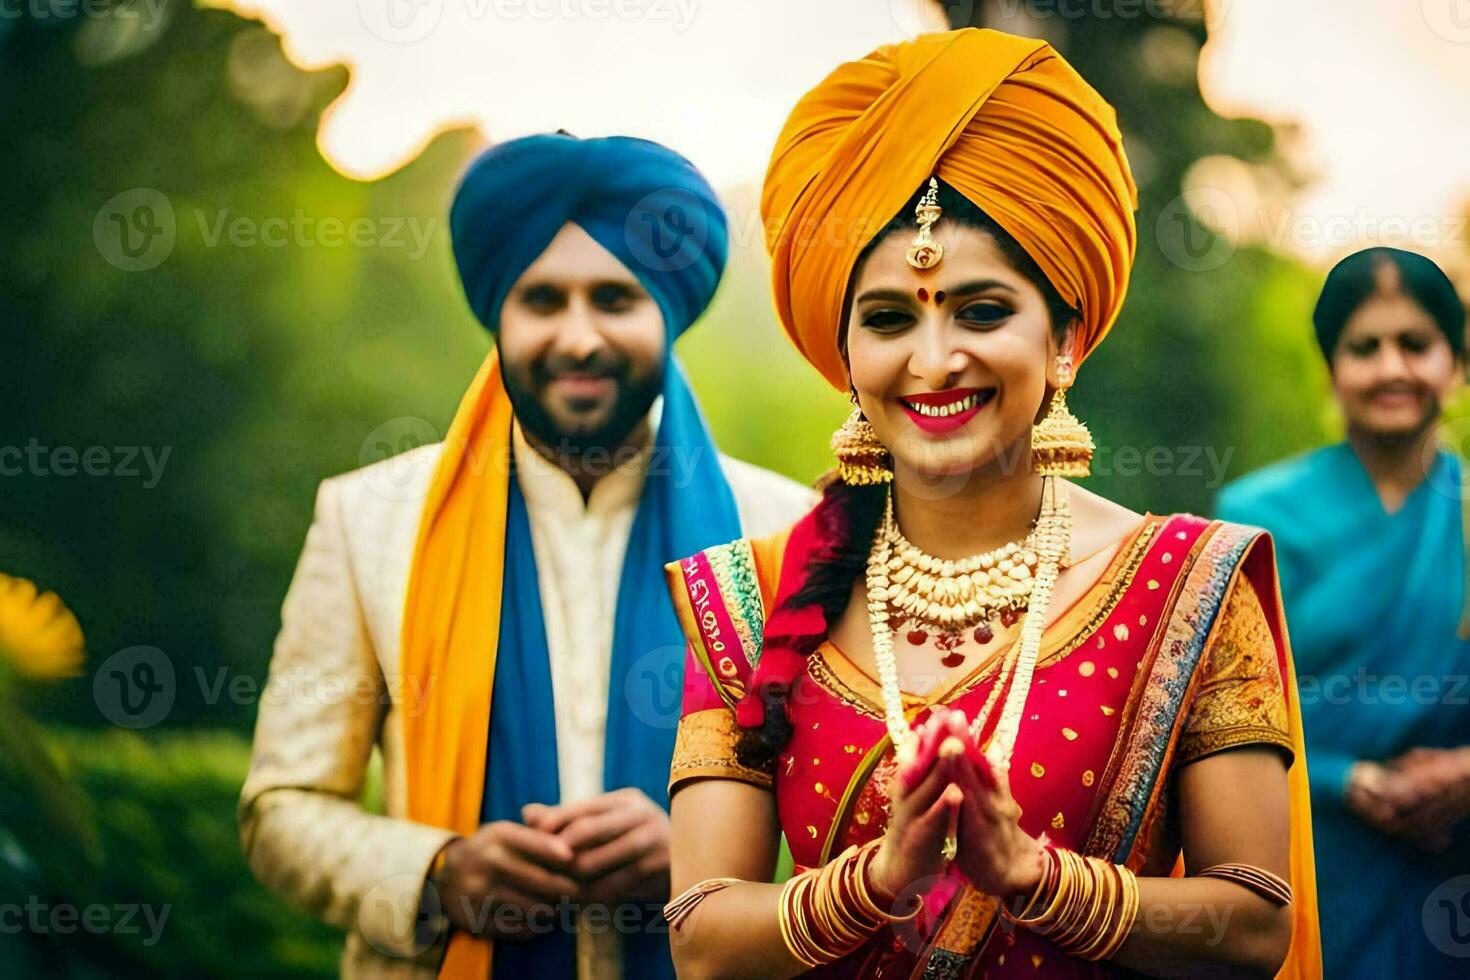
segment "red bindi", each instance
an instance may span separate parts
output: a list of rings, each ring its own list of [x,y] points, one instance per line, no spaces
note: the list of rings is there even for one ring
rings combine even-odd
[[[928,302],[929,296],[927,289],[920,287],[917,291],[917,297],[922,302]]]
[[[943,303],[946,295],[944,291],[941,290],[936,292],[935,297],[935,302],[937,306]]]

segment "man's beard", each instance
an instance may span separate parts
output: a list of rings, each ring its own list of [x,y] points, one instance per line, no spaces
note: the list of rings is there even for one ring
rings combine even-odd
[[[503,380],[518,422],[529,438],[564,464],[592,454],[616,465],[620,461],[612,458],[647,414],[662,388],[662,369],[655,369],[648,377],[634,378],[628,358],[601,356],[578,362],[563,361],[553,362],[541,357],[525,367],[513,367],[503,362]],[[557,375],[569,371],[593,373],[615,380],[617,393],[610,412],[603,423],[594,427],[567,428],[561,425],[543,405],[540,397]]]

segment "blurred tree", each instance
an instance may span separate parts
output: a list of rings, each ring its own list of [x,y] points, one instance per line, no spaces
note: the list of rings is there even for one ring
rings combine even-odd
[[[355,183],[333,172],[317,151],[314,135],[321,110],[347,83],[345,70],[305,73],[288,64],[274,35],[234,14],[173,2],[155,28],[139,36],[136,19],[114,16],[7,20],[1,65],[0,138],[8,148],[0,190],[0,251],[7,274],[3,313],[8,383],[0,394],[0,566],[70,595],[92,641],[94,665],[121,648],[143,643],[163,651],[174,668],[172,722],[249,720],[253,693],[230,683],[262,676],[283,593],[310,517],[315,482],[441,432],[488,343],[464,310],[450,266],[442,215],[454,177],[475,143],[467,133],[448,134],[405,171],[376,184]],[[100,720],[87,683],[72,683],[47,700],[52,710],[78,720]]]

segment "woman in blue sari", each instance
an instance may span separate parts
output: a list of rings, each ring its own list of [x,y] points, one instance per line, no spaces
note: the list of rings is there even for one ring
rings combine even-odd
[[[1465,505],[1470,489],[1461,458],[1441,446],[1440,410],[1465,368],[1465,310],[1441,269],[1422,255],[1375,247],[1347,257],[1329,273],[1313,319],[1348,431],[1346,441],[1266,468],[1225,488],[1219,503],[1220,518],[1263,526],[1274,535],[1299,684],[1309,758],[1325,975],[1331,977],[1464,977],[1470,968],[1470,751],[1470,582],[1466,573]]]

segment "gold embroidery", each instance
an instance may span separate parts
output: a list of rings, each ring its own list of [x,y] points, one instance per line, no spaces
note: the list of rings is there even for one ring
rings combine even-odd
[[[1041,763],[1033,762],[1030,767],[1030,771],[1033,776],[1037,778],[1042,778],[1045,774],[1045,770]]]
[[[1222,750],[1248,744],[1271,744],[1291,752],[1284,691],[1277,663],[1274,641],[1258,596],[1249,580],[1242,575],[1228,597],[1210,646],[1197,669],[1204,672],[1196,679],[1195,691],[1179,741],[1177,763],[1184,764]]]
[[[1062,735],[1069,741],[1074,740],[1078,738],[1078,733],[1074,730],[1068,727],[1064,727],[1061,731]]]
[[[1149,579],[1146,584],[1148,589],[1151,591],[1156,590],[1160,587],[1160,583],[1155,579]]]
[[[1115,638],[1122,642],[1126,642],[1130,635],[1129,627],[1125,624],[1120,623],[1115,625],[1113,632]]]
[[[1095,775],[1093,770],[1086,770],[1082,775],[1082,785],[1089,787],[1093,785],[1095,780]]]
[[[1115,709],[1109,706],[1104,705],[1099,707],[1105,716],[1109,716],[1114,715]]]
[[[1059,811],[1053,818],[1051,822],[1052,829],[1064,829],[1065,825],[1064,815]]]
[[[697,778],[718,778],[731,779],[770,789],[774,780],[774,771],[755,770],[742,765],[736,758],[735,747],[740,734],[733,712],[722,707],[689,713],[679,723],[670,774],[670,792],[686,781]]]
[[[1106,672],[1110,678],[1114,679],[1118,678],[1119,674],[1116,668],[1112,667],[1108,667]]]
[[[1096,668],[1094,663],[1090,661],[1084,661],[1079,665],[1078,672],[1083,677],[1091,677],[1095,672]]]

